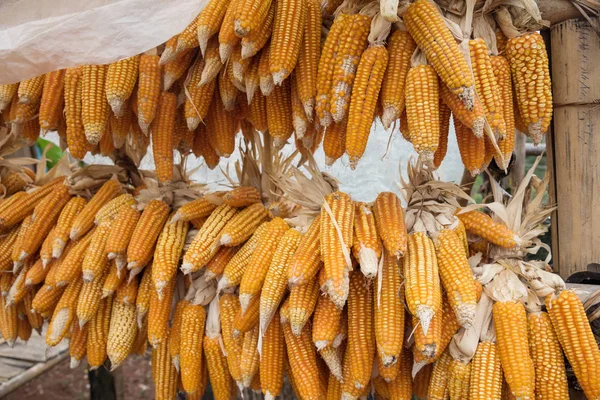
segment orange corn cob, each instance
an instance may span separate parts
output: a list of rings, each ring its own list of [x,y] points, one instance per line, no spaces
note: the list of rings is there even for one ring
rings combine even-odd
[[[270,73],[272,73],[274,84],[278,86],[289,76],[295,67],[297,62],[304,33],[304,29],[307,11],[307,5],[305,1],[280,0],[275,3],[275,15],[271,43],[272,50],[269,60]]]
[[[355,204],[354,239],[352,250],[354,256],[359,262],[361,270],[366,277],[370,278],[375,277],[382,252],[382,245],[377,230],[374,213],[369,205],[361,202]]]
[[[472,362],[469,397],[471,399],[482,399],[501,398],[502,386],[502,372],[496,344],[488,341],[484,341],[479,343],[474,357]]]
[[[467,231],[482,238],[495,245],[506,248],[513,248],[519,243],[519,239],[517,235],[501,223],[493,221],[491,217],[479,211],[471,211],[469,212],[456,214],[463,223]]]
[[[102,296],[103,298],[113,294],[125,279],[125,274],[120,272],[115,262],[113,262],[110,264],[108,276],[104,282],[102,289]]]
[[[475,177],[481,172],[485,156],[485,142],[483,138],[477,138],[473,132],[459,121],[457,118],[454,118],[454,125],[459,149],[464,167],[470,172],[471,176]]]
[[[203,306],[188,304],[183,311],[181,324],[180,353],[180,359],[181,377],[184,390],[189,393],[194,393],[199,389],[200,379],[200,372],[202,368],[202,340],[206,316],[206,312]]]
[[[296,80],[295,80],[298,97],[303,106],[306,116],[310,122],[313,120],[313,113],[317,88],[317,71],[321,50],[321,14],[319,2],[316,0],[306,0],[306,16],[305,18],[303,38],[300,48],[297,65],[295,70]]]
[[[386,250],[397,257],[403,256],[407,249],[407,239],[406,228],[404,222],[404,216],[399,198],[393,192],[383,192],[378,195],[373,206],[373,211],[375,218],[378,233]]]
[[[210,0],[198,16],[196,21],[198,42],[203,55],[205,57],[207,45],[209,38],[218,32],[230,2],[226,0]]]
[[[77,216],[83,209],[87,203],[85,199],[81,197],[74,197],[67,203],[61,212],[56,224],[53,235],[52,250],[52,257],[56,258],[60,257],[69,239],[69,235],[74,221]]]
[[[220,312],[222,334],[223,342],[226,353],[229,372],[234,380],[239,384],[241,384],[241,379],[240,360],[242,349],[242,337],[233,338],[233,324],[236,313],[240,306],[237,296],[230,294],[223,294],[220,298],[219,308]]]
[[[502,108],[506,129],[506,135],[503,140],[498,141],[498,145],[502,154],[502,158],[495,156],[496,162],[503,170],[508,167],[514,147],[515,121],[513,106],[514,101],[513,98],[512,84],[510,72],[510,67],[507,60],[502,56],[491,56],[491,62],[492,68],[497,81]]]
[[[243,340],[241,357],[240,362],[241,378],[243,387],[247,388],[250,387],[254,378],[258,374],[259,364],[259,355],[257,347],[259,336],[259,328],[257,325],[255,328],[245,333]]]
[[[187,221],[191,221],[192,219],[208,217],[218,206],[213,202],[204,197],[202,197],[185,204],[178,209],[176,213],[171,220],[170,223],[173,223],[179,220]]]
[[[317,302],[314,312],[312,327],[312,339],[315,346],[319,351],[325,348],[325,347],[333,344],[338,333],[342,316],[342,312],[328,296],[319,296]]]
[[[101,301],[98,308],[98,311],[93,318],[92,318],[88,327],[88,333],[86,350],[88,362],[92,370],[102,366],[107,356],[106,351],[106,347],[113,304],[112,296],[109,296]]]
[[[229,246],[236,246],[245,242],[254,232],[267,216],[267,212],[264,206],[260,203],[256,203],[249,206],[235,215],[224,227],[220,235],[219,242],[220,245]]]
[[[80,363],[83,358],[86,354],[86,346],[88,331],[88,325],[83,326],[85,327],[80,327],[78,321],[75,321],[72,325],[72,329],[71,338],[69,342],[70,368],[73,369],[77,367]]]
[[[456,120],[466,127],[472,130],[475,136],[479,138],[483,138],[483,130],[485,122],[485,118],[484,109],[482,104],[478,97],[475,97],[472,109],[470,111],[457,95],[450,90],[443,82],[440,82],[439,87],[440,98],[444,103],[452,112],[456,124]]]
[[[155,347],[167,339],[168,333],[168,324],[171,306],[176,283],[174,278],[172,279],[165,288],[161,299],[156,291],[151,291],[150,300],[148,311],[148,340],[153,347]],[[139,316],[139,306],[138,308],[138,318]]]
[[[41,75],[36,77],[25,80],[20,83],[17,91],[18,99],[19,103],[23,104],[34,103],[39,101],[42,96],[45,79],[45,75]]]
[[[141,54],[139,64],[139,72],[137,96],[137,113],[139,125],[144,134],[148,135],[148,129],[156,114],[156,110],[158,105],[161,88],[161,72],[159,64],[159,57],[155,55],[151,55]]]
[[[122,282],[117,289],[115,297],[115,301],[121,303],[126,304],[130,304],[135,305],[139,284],[138,279],[134,277],[134,278],[127,281]]]
[[[440,128],[440,134],[438,147],[434,155],[433,166],[438,169],[446,155],[448,146],[448,138],[450,121],[451,111],[440,98],[439,104]]]
[[[277,319],[271,322],[264,332],[262,343],[262,351],[260,361],[260,379],[263,393],[266,398],[274,398],[280,394],[283,384],[283,374],[285,354],[286,350],[282,327]]]
[[[152,277],[155,289],[160,293],[167,284],[176,274],[183,248],[187,235],[189,224],[184,221],[178,221],[172,224],[166,223],[157,241],[153,264]]]
[[[85,135],[88,142],[93,145],[98,144],[105,132],[110,110],[109,106],[105,96],[105,86],[107,70],[107,65],[83,65],[82,86],[82,109],[81,116],[83,125],[85,129]]]
[[[469,399],[470,391],[470,386],[472,367],[472,363],[465,363],[457,359],[452,359],[449,369],[448,388],[450,399]]]
[[[175,125],[175,114],[177,99],[174,93],[162,92],[159,99],[156,117],[151,127],[153,151],[154,160],[156,165],[157,177],[159,182],[163,183],[171,180],[173,175],[173,140]]]
[[[74,320],[78,297],[83,285],[83,280],[80,278],[72,282],[63,293],[55,309],[50,323],[46,332],[46,344],[49,346],[54,346],[58,345],[65,335],[70,329],[73,321]]]
[[[132,207],[122,207],[119,212],[115,220],[111,226],[109,235],[106,243],[105,250],[109,259],[114,259],[119,270],[121,270],[126,264],[126,251],[140,216],[140,212],[136,209]]]
[[[76,240],[82,237],[93,227],[95,216],[102,207],[111,200],[118,196],[121,190],[120,184],[117,180],[111,179],[105,182],[74,220],[71,228],[70,235],[70,240]]]
[[[0,111],[4,111],[10,104],[17,93],[19,82],[11,84],[0,85]]]
[[[183,312],[190,302],[186,300],[179,300],[175,308],[174,315],[172,320],[168,338],[169,346],[169,350],[170,356],[174,365],[179,372],[180,370],[180,358],[181,342],[182,320]]]
[[[247,309],[244,311],[240,308],[235,316],[233,328],[233,337],[237,337],[241,333],[243,334],[249,331],[258,325],[259,321],[260,298],[257,296],[252,298],[247,306]]]
[[[217,252],[206,265],[204,277],[207,281],[218,278],[222,275],[226,265],[227,265],[236,254],[240,250],[241,246],[236,246],[234,247],[221,247]]]
[[[291,82],[287,80],[274,88],[272,92],[266,99],[267,123],[270,135],[273,137],[273,144],[276,149],[280,149],[285,145],[292,134],[294,129],[293,124],[291,94]]]
[[[224,63],[229,59],[234,47],[240,42],[240,37],[235,34],[235,16],[239,5],[243,2],[240,0],[231,0],[224,15],[222,23],[221,23],[218,35],[219,43],[219,54],[222,62]]]
[[[154,383],[156,400],[167,400],[175,398],[177,393],[177,388],[178,374],[170,359],[169,352],[168,341],[166,340],[161,343],[152,349],[152,379]]]
[[[140,56],[136,55],[131,57],[123,59],[109,65],[106,77],[106,96],[107,100],[110,105],[113,112],[117,117],[123,117],[125,110],[124,106],[126,100],[130,97],[137,81]]]
[[[162,90],[166,91],[170,89],[174,82],[181,78],[193,61],[197,52],[193,49],[188,49],[177,54],[173,60],[163,65],[162,86]]]
[[[56,130],[58,127],[64,103],[64,81],[65,69],[61,70],[50,72],[45,75],[38,119],[39,119],[40,128],[44,133],[51,130]]]
[[[289,299],[289,320],[292,331],[297,337],[301,332],[313,313],[320,293],[318,281],[314,279],[303,285],[297,285],[291,288]]]
[[[202,72],[205,67],[205,63],[198,61],[193,67],[188,85],[186,87],[189,92],[189,97],[186,95],[185,108],[185,116],[188,129],[191,131],[196,129],[200,122],[204,120],[207,115],[212,98],[215,91],[216,81],[212,80],[204,85],[200,85],[201,76]]]
[[[169,206],[161,200],[152,200],[146,205],[134,230],[129,244],[127,248],[127,268],[132,271],[133,276],[140,272],[148,263],[152,257],[155,246],[159,235],[169,215]]]
[[[227,360],[225,355],[223,354],[221,346],[219,342],[219,337],[213,338],[204,335],[203,344],[203,351],[205,355],[207,368],[213,393],[215,400],[225,400],[229,399],[233,390],[232,380],[227,369]]]
[[[138,289],[138,294],[136,298],[136,306],[138,322],[138,327],[142,327],[144,318],[149,310],[152,294],[154,291],[152,287],[152,266],[150,265],[144,270]]]
[[[97,227],[85,252],[85,255],[82,261],[82,270],[84,281],[89,282],[102,275],[108,268],[108,258],[106,257],[105,248],[110,231],[110,224],[103,224]]]

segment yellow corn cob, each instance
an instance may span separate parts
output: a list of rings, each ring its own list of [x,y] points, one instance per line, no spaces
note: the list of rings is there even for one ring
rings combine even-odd
[[[205,355],[208,372],[214,397],[217,400],[226,400],[230,398],[233,389],[232,385],[232,381],[229,375],[226,358],[222,351],[219,341],[219,337],[212,338],[208,336],[204,336],[203,343],[203,351]]]
[[[23,300],[23,304],[25,309],[26,316],[29,322],[33,329],[40,330],[42,326],[44,321],[40,314],[34,311],[32,306],[32,302],[36,294],[32,291],[28,291],[25,296]]]
[[[106,257],[105,248],[108,237],[110,233],[110,224],[103,224],[98,226],[94,233],[89,245],[86,250],[82,263],[82,270],[84,281],[89,282],[101,276],[108,269],[108,258]]]
[[[440,78],[452,91],[458,95],[468,108],[472,108],[474,94],[472,73],[452,34],[445,24],[437,8],[426,0],[416,0],[407,10],[404,16],[404,22],[408,31],[435,69]]]
[[[287,286],[286,271],[302,237],[300,233],[293,229],[289,229],[281,238],[278,244],[270,264],[265,278],[265,282],[261,291],[260,308],[260,322],[261,332],[264,333],[269,325],[271,320],[284,297]]]
[[[539,398],[568,398],[568,386],[564,363],[564,357],[557,337],[555,333],[548,313],[542,312],[528,313],[528,327],[529,347],[532,359],[534,363],[536,380],[535,387],[536,396]]]
[[[173,175],[173,140],[175,125],[175,114],[177,98],[174,93],[162,92],[159,98],[159,102],[156,116],[151,127],[154,162],[155,161],[158,181],[162,183],[170,181]]]
[[[191,131],[195,130],[202,120],[203,121],[207,115],[215,89],[216,81],[212,80],[204,85],[200,85],[201,74],[205,66],[204,62],[198,61],[192,68],[190,79],[188,84],[186,87],[189,94],[186,98],[184,109],[187,126],[187,128]]]
[[[177,388],[178,374],[170,359],[169,352],[168,341],[166,340],[161,343],[152,349],[152,379],[154,383],[156,400],[169,400],[175,398],[177,393]]]
[[[267,16],[271,5],[271,1],[243,0],[239,2],[234,14],[234,27],[236,35],[243,38],[255,30],[260,28]]]
[[[319,399],[325,396],[323,389],[319,383],[319,370],[317,364],[317,359],[315,349],[311,342],[311,334],[310,329],[303,329],[300,336],[295,336],[292,331],[289,323],[283,323],[282,326],[284,334],[288,358],[290,365],[288,372],[292,371],[294,375],[293,379],[297,387],[297,393],[300,398],[307,399]]]
[[[319,296],[314,313],[312,328],[312,340],[318,351],[328,346],[333,344],[339,329],[340,323],[342,316],[342,311],[330,300],[328,296]]]
[[[184,390],[188,393],[194,393],[199,389],[200,379],[200,372],[202,368],[202,340],[206,316],[206,312],[203,306],[190,304],[185,306],[182,316],[181,327],[180,350],[180,359],[181,377]]]
[[[109,259],[114,259],[119,270],[121,270],[126,264],[126,251],[137,223],[140,217],[140,212],[136,209],[132,207],[122,207],[119,212],[115,220],[112,224],[110,229],[110,233],[106,242],[105,251]]]
[[[253,30],[247,35],[241,39],[241,55],[242,59],[246,59],[252,57],[257,54],[260,50],[264,48],[271,37],[276,8],[275,2],[269,2],[270,6],[263,22],[258,28]],[[272,84],[272,78],[267,64],[265,73],[270,77]],[[261,58],[258,56],[257,61]]]
[[[31,225],[23,238],[23,242],[16,247],[19,252],[19,261],[21,261],[38,250],[44,240],[56,223],[62,209],[69,201],[71,197],[69,193],[69,188],[65,185],[57,185],[53,190],[37,204],[33,211]]]
[[[226,110],[215,92],[206,122],[206,129],[209,143],[219,157],[223,157],[227,158],[232,154],[235,149],[235,139],[237,131],[236,121],[233,114]]]
[[[76,240],[82,237],[93,227],[95,216],[102,207],[111,200],[118,196],[121,190],[120,182],[112,179],[105,182],[103,185],[81,211],[74,220],[71,228],[70,235],[70,240]]]
[[[150,307],[151,296],[154,291],[152,287],[152,265],[146,267],[143,273],[138,289],[138,294],[136,298],[136,307],[138,322],[138,327],[142,327],[144,319]]]
[[[111,262],[108,275],[105,281],[102,288],[102,296],[103,298],[113,294],[125,279],[125,274],[120,272],[115,262]]]
[[[259,328],[257,325],[255,328],[249,331],[244,334],[240,364],[241,376],[243,387],[247,388],[250,387],[254,377],[258,374],[259,362],[259,355],[257,345],[259,338]]]
[[[283,374],[285,354],[285,345],[282,327],[278,320],[274,320],[268,326],[264,333],[262,341],[262,351],[260,359],[260,379],[263,393],[267,399],[273,399],[280,394],[283,383]]]
[[[172,321],[168,339],[169,345],[169,351],[173,364],[178,371],[180,370],[180,360],[181,340],[182,320],[183,312],[188,305],[189,305],[189,301],[185,300],[179,300],[177,303]]]
[[[298,58],[303,37],[307,11],[307,5],[305,1],[280,0],[275,2],[275,15],[271,43],[272,50],[269,59],[269,64],[270,72],[273,77],[274,84],[278,86],[289,76],[296,65]]]
[[[195,48],[199,46],[197,31],[198,22],[201,17],[201,13],[187,26],[177,37],[175,49],[174,56],[186,50]]]
[[[27,260],[24,266],[16,277],[13,281],[12,284],[7,293],[5,293],[6,297],[6,304],[9,305],[17,304],[21,302],[25,296],[27,292],[31,289],[30,285],[26,285],[26,277],[35,264],[32,260]]]
[[[56,263],[51,263],[45,267],[44,267],[41,259],[38,259],[26,272],[25,279],[23,283],[29,286],[36,285],[43,282],[46,276],[51,268],[56,268]]]
[[[250,301],[245,311],[240,308],[235,316],[233,327],[233,337],[237,337],[240,333],[244,334],[252,329],[258,325],[259,321],[260,300],[259,296],[254,296]]]
[[[64,83],[65,69],[47,73],[44,79],[43,92],[41,98],[39,114],[39,121],[40,127],[44,133],[58,128],[60,117],[61,119],[64,102]]]
[[[81,197],[73,197],[64,207],[57,221],[56,226],[53,232],[53,240],[51,244],[52,248],[52,257],[56,258],[60,257],[69,239],[69,235],[74,221],[77,216],[83,209],[87,203],[85,199]]]
[[[285,145],[292,134],[294,129],[293,124],[291,94],[291,85],[289,80],[287,80],[275,87],[270,95],[266,99],[267,121],[269,132],[273,138],[273,144],[276,149],[280,149]]]
[[[294,132],[295,139],[302,138],[305,134],[309,123],[302,103],[298,96],[297,89],[297,79],[295,75],[290,78],[291,80],[291,96],[292,118],[293,122]]]
[[[13,274],[17,273],[23,265],[23,261],[21,258],[22,248],[23,246],[24,238],[27,237],[29,231],[32,224],[32,218],[30,214],[23,221],[21,225],[11,252],[11,258],[13,266]]]
[[[427,398],[433,400],[449,400],[449,369],[453,359],[448,350],[446,351],[434,362],[433,366]]]
[[[138,329],[136,321],[136,309],[134,304],[124,304],[117,301],[113,305],[107,341],[107,354],[111,362],[111,369],[113,370],[119,366],[133,350],[133,347]]]
[[[254,232],[267,216],[267,211],[261,203],[255,203],[236,214],[231,220],[229,220],[221,232],[219,240],[219,245],[230,246],[236,246],[245,242]]]
[[[448,146],[448,138],[450,121],[451,111],[440,98],[439,105],[440,129],[440,133],[438,147],[434,155],[433,166],[438,169],[446,155]]]
[[[177,54],[173,60],[163,65],[162,88],[163,92],[169,90],[175,81],[182,77],[194,60],[196,53],[195,49],[188,49]]]
[[[241,44],[237,44],[231,56],[230,65],[228,64],[227,68],[229,77],[235,87],[240,91],[245,93],[246,90],[244,82],[244,78],[252,62],[252,59],[246,58],[242,58],[241,53]],[[244,96],[239,94],[240,98]]]
[[[76,314],[80,324],[82,326],[93,318],[97,311],[102,301],[102,290],[105,280],[108,275],[108,271],[107,271],[97,276],[94,280],[86,281],[85,280],[78,299]]]
[[[402,208],[399,198],[393,192],[382,192],[377,197],[373,206],[373,211],[375,218],[378,233],[386,250],[397,257],[403,256],[407,249],[407,237]]]
[[[470,55],[477,94],[482,103],[486,118],[494,133],[501,139],[505,137],[506,133],[506,124],[504,119],[503,106],[503,102],[497,80],[492,67],[492,64],[485,41],[481,38],[469,41]]]
[[[297,285],[291,288],[289,299],[289,320],[292,331],[296,336],[300,335],[301,331],[312,315],[313,313],[320,293],[318,281],[314,279],[303,285]]]
[[[138,85],[137,96],[137,110],[138,122],[141,129],[147,136],[148,129],[155,116],[161,89],[161,71],[158,63],[160,58],[155,55],[146,55],[144,54],[140,56]]]
[[[469,399],[470,389],[470,384],[472,367],[472,363],[464,363],[457,359],[453,359],[451,362],[449,367],[448,388],[449,395],[451,399],[462,399],[466,400]]]
[[[342,398],[342,386],[340,380],[334,375],[331,372],[329,375],[328,383],[327,387],[326,400],[337,400]],[[296,390],[293,391],[296,392]]]
[[[236,102],[239,92],[239,90],[234,83],[233,68],[233,62],[229,62],[220,70],[218,78],[218,87],[213,98],[212,109],[218,105],[222,105],[222,108],[226,111],[233,111],[235,108]],[[210,109],[209,115],[214,111]],[[218,101],[220,97],[221,102]]]
[[[360,58],[353,85],[352,94],[348,118],[348,128],[346,134],[346,151],[350,158],[350,168],[355,169],[359,159],[361,158],[365,151],[374,116],[378,98],[388,61],[388,53],[385,47],[378,45],[374,45],[365,50]],[[334,120],[337,120],[334,112]]]
[[[418,399],[426,399],[427,397],[432,370],[432,365],[430,364],[422,368],[416,375],[413,380],[412,388],[414,396]]]
[[[107,222],[111,222],[115,220],[118,215],[121,208],[126,207],[133,207],[137,205],[135,200],[132,195],[127,193],[118,196],[111,200],[101,207],[96,214],[94,218],[94,223],[97,225]]]
[[[514,147],[515,121],[513,106],[514,103],[510,71],[510,67],[505,57],[501,56],[491,56],[491,63],[497,82],[502,106],[503,115],[506,127],[506,137],[502,140],[498,141],[498,145],[503,156],[502,160],[498,157],[495,158],[498,165],[503,169],[507,168],[511,158]]]
[[[250,238],[227,264],[223,272],[223,275],[219,281],[219,291],[226,288],[236,286],[240,284],[243,276],[245,273],[252,255],[256,249],[260,239],[267,229],[268,224],[265,222],[260,226]]]
[[[346,194],[338,191],[326,196],[321,212],[320,225],[320,235],[321,257],[324,262],[326,280],[325,284],[328,293],[338,308],[342,308],[346,301],[348,294],[348,272],[351,267],[350,263],[349,252],[352,242],[354,215],[354,205],[350,197]],[[336,218],[335,219],[340,231],[335,227],[332,218]]]
[[[0,111],[4,111],[7,107],[12,101],[16,94],[19,86],[19,83],[0,85]]]
[[[18,97],[19,103],[26,104],[39,102],[42,96],[45,79],[45,75],[41,75],[36,77],[25,80],[20,82],[17,93]]]
[[[240,250],[241,246],[236,246],[234,247],[221,247],[217,252],[206,265],[204,276],[204,279],[207,281],[214,279],[222,275],[226,265],[234,256]]]
[[[176,213],[173,217],[170,222],[173,223],[180,220],[187,221],[191,221],[192,219],[208,217],[217,207],[217,205],[204,197],[202,197],[185,204],[178,209]]]
[[[418,318],[423,332],[426,336],[431,321],[434,316],[442,311],[441,287],[439,277],[437,260],[433,243],[424,232],[417,232],[408,235],[408,257],[404,259],[405,295],[408,308],[412,315]]]
[[[131,96],[138,77],[138,71],[140,59],[139,54],[131,57],[118,61],[109,65],[106,77],[106,96],[107,100],[110,105],[112,110],[117,117],[123,116],[124,112],[124,102]]]
[[[223,204],[215,209],[197,234],[189,248],[184,255],[183,262],[181,269],[186,274],[197,270],[204,266],[215,254],[219,247],[218,242],[219,236],[227,222],[236,214],[237,210],[225,204]]]
[[[499,356],[498,357],[496,344],[488,341],[484,341],[479,343],[474,357],[472,361],[469,395],[469,399],[500,399],[502,390],[502,373]]]
[[[168,335],[168,324],[172,301],[173,296],[176,283],[176,279],[172,279],[167,285],[163,291],[162,299],[155,290],[151,290],[150,300],[148,310],[148,340],[152,346],[156,348],[159,344],[166,340]],[[139,317],[139,306],[137,303],[138,309],[138,319]]]
[[[70,368],[73,369],[77,367],[82,359],[86,354],[86,345],[88,333],[88,325],[83,326],[85,327],[80,327],[78,321],[75,321],[72,325],[72,329],[71,338],[69,342]]]
[[[19,303],[17,307],[17,326],[18,338],[27,343],[31,336],[32,328],[27,318],[23,303]]]
[[[539,33],[533,32],[508,40],[506,47],[506,56],[510,65],[519,112],[524,124],[528,127],[528,133],[535,145],[540,143],[544,134],[548,129],[552,116],[552,96],[548,58],[543,38]]]
[[[267,223],[264,234],[262,234],[250,259],[246,270],[240,283],[240,300],[243,312],[245,311],[252,297],[258,294],[262,288],[270,265],[278,245],[281,239],[289,228],[288,224],[279,217]]]
[[[134,275],[138,273],[146,266],[152,257],[157,240],[169,215],[169,206],[161,200],[152,200],[146,205],[134,230],[129,244],[127,248],[127,267]]]
[[[165,224],[161,234],[158,239],[154,256],[152,273],[152,277],[155,289],[160,293],[167,283],[175,276],[187,234],[189,225],[186,221],[178,221],[172,224]]]
[[[369,383],[375,352],[375,337],[373,315],[373,297],[371,285],[366,281],[361,273],[354,271],[350,277],[350,293],[348,299],[348,343],[346,351],[352,354],[352,359],[357,361],[350,365],[348,384],[360,389],[365,387]],[[344,392],[346,387],[344,383]]]
[[[324,138],[323,146],[325,154],[325,161],[327,166],[331,166],[338,159],[342,157],[346,150],[347,121],[345,120],[338,123],[332,123],[326,128]]]
[[[72,156],[78,159],[82,159],[91,146],[87,141],[82,121],[82,81],[83,67],[75,67],[66,69],[64,80],[64,109],[67,128],[67,145]]]
[[[454,126],[461,158],[465,168],[470,172],[471,176],[476,177],[481,171],[485,156],[485,142],[483,138],[477,138],[473,131],[464,125],[456,118],[454,118]]]
[[[247,102],[240,101],[239,105],[241,105],[247,109],[246,118],[248,118],[249,109],[249,105],[253,100],[255,94],[259,88],[260,82],[260,78],[258,74],[258,70],[260,59],[260,57],[254,57],[251,61],[247,71],[244,76],[244,85],[246,92],[246,98]]]
[[[216,83],[215,79],[219,73],[223,65],[219,56],[219,43],[217,38],[213,37],[208,43],[208,47],[205,52],[204,61],[199,84],[201,86],[207,85],[207,84],[212,82]]]
[[[483,137],[483,129],[485,121],[484,109],[482,104],[476,96],[471,110],[467,109],[463,102],[442,82],[439,83],[439,89],[440,97],[447,107],[449,107],[454,117],[456,123],[457,118],[461,124],[470,129],[478,139]]]
[[[123,108],[123,117],[116,117],[114,113],[111,114],[109,124],[109,128],[112,134],[113,144],[115,148],[121,148],[124,146],[130,132],[134,115],[131,103],[133,102],[129,99],[124,101]],[[139,129],[139,126],[135,127]]]
[[[600,386],[597,379],[600,352],[596,343],[582,304],[576,294],[572,291],[565,290],[557,295],[551,295],[546,298],[546,302],[552,325],[563,350],[587,398],[597,398],[600,394]]]
[[[199,125],[194,139],[193,150],[194,154],[198,157],[202,156],[207,165],[210,169],[214,169],[219,163],[220,156],[216,152],[210,143],[206,130],[203,125]]]
[[[389,60],[381,88],[380,98],[383,110],[382,121],[385,128],[388,129],[394,121],[398,119],[404,109],[405,99],[405,88],[406,78],[410,65],[410,60],[415,49],[416,45],[414,41],[408,32],[400,30],[395,30],[388,39],[387,47],[389,54]]]
[[[331,345],[323,348],[319,351],[320,358],[323,363],[325,363],[325,371],[321,373],[321,379],[324,380],[323,375],[327,375],[331,373],[339,379],[341,380],[343,377],[343,354],[340,348],[335,348]],[[323,382],[323,386],[326,386],[325,382]]]
[[[134,305],[136,304],[136,300],[138,289],[139,284],[138,279],[135,277],[127,281],[122,282],[117,289],[115,297],[115,302]]]
[[[464,251],[464,247],[456,233],[452,230],[444,229],[439,234],[434,242],[436,247],[436,252],[439,268],[440,277],[445,288],[451,305],[461,326],[470,326],[474,320],[477,301],[476,296],[472,272],[468,262],[467,255]]]
[[[406,79],[406,110],[411,141],[422,160],[427,163],[432,163],[434,154],[439,144],[439,134],[440,130],[439,121],[439,93],[437,76],[433,68],[428,65],[420,65],[410,69]]]
[[[49,346],[57,346],[69,330],[74,319],[78,298],[83,285],[83,280],[79,278],[70,284],[63,293],[55,309],[50,323],[46,332],[46,344]]]
[[[396,363],[402,350],[402,346],[404,335],[404,308],[401,299],[399,295],[401,286],[400,268],[396,257],[387,252],[384,252],[381,271],[382,275],[378,281],[373,291],[374,317],[375,334],[377,347],[377,353],[386,367]]]
[[[233,338],[233,324],[236,313],[240,306],[237,296],[232,294],[223,294],[220,298],[220,307],[219,305],[220,313],[222,334],[223,342],[226,353],[229,372],[234,380],[238,383],[241,383],[241,377],[240,362],[242,347],[242,337]]]
[[[2,333],[3,339],[7,342],[10,347],[13,347],[15,342],[18,337],[18,319],[17,306],[13,304],[14,305],[6,305],[6,301],[3,297],[0,301],[0,307],[2,307],[2,315],[0,316],[2,320]]]
[[[82,109],[81,116],[86,138],[90,144],[94,145],[98,144],[105,132],[110,111],[110,108],[105,96],[105,83],[108,66],[104,65],[87,65],[83,66],[82,79]]]
[[[259,84],[261,92],[264,96],[269,96],[272,92],[275,86],[273,80],[269,67],[270,63],[270,59],[271,47],[269,42],[264,47],[259,56],[260,57],[259,62],[258,72],[259,78]]]
[[[321,125],[326,126],[330,125],[332,121],[332,117],[330,107],[330,99],[333,80],[335,63],[342,46],[344,38],[347,38],[344,34],[347,29],[352,23],[352,15],[341,13],[336,17],[330,30],[325,40],[319,61],[317,75],[317,93],[315,109]]]
[[[306,117],[312,122],[313,118],[313,112],[317,90],[317,71],[321,50],[321,14],[320,5],[318,0],[305,0],[306,6],[306,14],[303,29],[303,39],[301,43],[295,73],[296,77],[295,82],[298,97],[303,106]]]
[[[533,398],[535,386],[534,367],[533,362],[530,356],[527,341],[527,318],[523,304],[516,302],[509,301],[507,302],[495,302],[493,308],[494,324],[496,329],[497,341],[497,348],[500,358],[505,376],[512,392],[517,398]]]
[[[519,240],[518,236],[503,224],[498,222],[493,221],[491,217],[479,211],[473,211],[469,212],[457,214],[458,218],[463,222],[467,231],[484,239],[491,243],[501,247],[508,248],[514,247],[518,244]]]
[[[138,355],[145,355],[146,353],[148,341],[147,340],[147,331],[148,323],[146,319],[141,327],[137,329],[137,333],[132,348],[132,352]]]
[[[90,365],[91,369],[95,369],[103,365],[107,355],[106,352],[106,347],[113,304],[112,296],[109,296],[101,301],[98,308],[98,312],[93,316],[87,329],[88,329],[86,352],[89,365]]]
[[[62,259],[57,270],[55,278],[58,286],[63,286],[73,281],[78,274],[81,274],[82,269],[82,265],[85,255],[93,237],[94,237],[95,229],[93,229],[77,242],[70,241],[74,245],[68,250],[63,251]]]
[[[2,178],[2,184],[5,188],[7,196],[23,190],[25,190],[26,185],[32,184],[32,179],[24,173],[17,171],[12,171]]]
[[[196,21],[198,42],[203,56],[206,56],[207,44],[210,38],[218,32],[228,7],[231,2],[227,0],[210,0],[198,16]]]
[[[224,64],[229,58],[234,48],[240,41],[240,36],[236,35],[235,28],[235,20],[236,14],[243,2],[242,0],[233,0],[230,1],[221,24],[218,36],[219,42],[219,52],[221,60]]]
[[[39,114],[39,108],[40,104],[39,99],[37,102],[31,103],[25,103],[27,104],[19,103],[15,104],[14,119],[11,121],[19,124],[23,124],[35,118],[36,115]]]
[[[0,271],[6,271],[10,269],[13,265],[11,256],[14,245],[17,240],[18,234],[20,230],[20,226],[15,226],[2,237],[0,237]]]

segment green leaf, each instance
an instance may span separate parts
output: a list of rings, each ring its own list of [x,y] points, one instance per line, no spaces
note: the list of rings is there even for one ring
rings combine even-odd
[[[50,169],[62,158],[64,154],[60,147],[51,142],[47,140],[42,138],[38,138],[36,145],[37,145],[41,153],[43,153],[47,146],[51,146],[47,152],[46,155],[48,162],[47,168]]]

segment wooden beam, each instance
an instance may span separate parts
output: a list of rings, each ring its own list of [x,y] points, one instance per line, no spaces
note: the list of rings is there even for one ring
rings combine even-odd
[[[577,8],[568,0],[537,0],[538,5],[543,19],[550,21],[550,24],[553,25],[569,19],[581,18],[581,14]]]

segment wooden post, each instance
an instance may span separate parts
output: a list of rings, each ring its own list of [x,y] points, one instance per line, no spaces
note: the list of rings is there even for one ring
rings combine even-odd
[[[600,40],[588,23],[580,20],[568,20],[553,26],[551,30],[551,62],[554,104],[554,123],[550,141],[552,151],[550,168],[555,180],[555,188],[551,191],[552,201],[557,203],[558,209],[552,224],[555,268],[564,279],[576,271],[588,270],[588,264],[600,262],[600,137],[597,130],[600,122]]]

